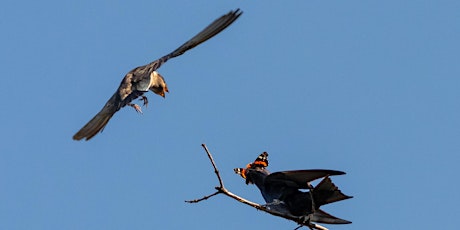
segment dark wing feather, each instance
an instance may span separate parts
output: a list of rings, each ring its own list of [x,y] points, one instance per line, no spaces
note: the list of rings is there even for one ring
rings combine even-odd
[[[345,172],[333,170],[315,169],[309,170],[297,170],[277,172],[271,174],[266,177],[265,183],[269,183],[276,184],[282,183],[290,187],[296,187],[300,189],[306,189],[311,188],[308,186],[308,182],[330,175],[341,175],[345,174]]]
[[[89,122],[76,133],[73,137],[74,140],[80,140],[85,138],[87,142],[98,133],[102,131],[108,122],[111,118],[121,107],[121,102],[118,96],[117,91],[106,103],[100,112],[93,117]]]
[[[242,13],[239,8],[226,14],[217,19],[196,35],[172,52],[150,63],[145,66],[149,71],[149,72],[154,71],[159,68],[162,64],[166,62],[170,59],[181,55],[187,51],[195,47],[216,35],[222,31],[234,22]]]

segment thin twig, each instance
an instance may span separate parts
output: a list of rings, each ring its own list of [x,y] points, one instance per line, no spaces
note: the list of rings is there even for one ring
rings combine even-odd
[[[265,206],[252,202],[232,193],[224,187],[224,184],[211,153],[209,151],[206,145],[202,143],[202,146],[206,152],[211,163],[214,169],[216,175],[219,182],[219,186],[214,188],[218,190],[212,194],[203,197],[203,198],[192,200],[187,200],[184,202],[191,203],[197,203],[201,201],[209,199],[211,197],[221,193],[225,195],[242,203],[246,204],[259,210],[263,211],[272,215],[291,220],[295,222],[300,225],[295,229],[298,229],[304,226],[311,229],[326,230],[328,229],[318,224],[311,223],[310,221],[305,221],[298,217],[288,214],[279,212],[272,210]]]
[[[206,200],[213,196],[217,195],[218,194],[223,192],[220,191],[218,191],[210,195],[204,196],[203,198],[192,200],[187,200],[184,202],[191,203],[197,203],[201,201]]]
[[[218,170],[214,160],[211,153],[209,151],[206,145],[204,144],[202,144],[202,146],[207,154],[209,159],[210,159],[212,165],[214,169],[214,171],[218,179],[220,186],[220,188],[224,188],[223,180],[221,179],[220,174]]]

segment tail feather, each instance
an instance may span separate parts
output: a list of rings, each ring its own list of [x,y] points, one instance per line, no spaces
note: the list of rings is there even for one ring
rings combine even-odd
[[[312,216],[310,220],[314,222],[320,223],[331,224],[348,224],[353,223],[350,221],[338,218],[327,213],[320,209],[317,209]]]
[[[342,193],[338,188],[331,180],[327,175],[313,190],[313,195],[315,202],[315,203],[318,208],[322,205],[323,205],[343,200],[347,199],[352,198],[352,196],[348,196]]]

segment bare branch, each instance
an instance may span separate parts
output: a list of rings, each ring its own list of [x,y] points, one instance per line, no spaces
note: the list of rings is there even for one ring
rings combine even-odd
[[[210,195],[204,196],[203,198],[192,200],[187,200],[184,202],[191,203],[197,203],[201,201],[209,199],[209,198],[218,194],[222,192],[220,191],[218,191]]]
[[[224,187],[224,184],[211,153],[209,151],[206,145],[202,143],[202,146],[206,152],[211,163],[214,169],[214,171],[219,182],[219,186],[214,188],[218,190],[212,194],[202,197],[204,198],[184,201],[190,203],[197,203],[210,198],[211,197],[221,193],[227,196],[240,202],[270,214],[276,216],[293,221],[300,225],[295,229],[298,229],[304,226],[311,229],[326,230],[328,229],[318,224],[311,223],[308,219],[306,220],[302,218],[273,210],[266,206],[255,203],[245,199],[237,195],[232,193]]]
[[[206,152],[208,156],[208,158],[209,158],[214,169],[214,171],[218,179],[220,186],[220,188],[224,188],[224,185],[219,172],[216,165],[214,160],[206,145],[204,144],[202,144],[202,146]]]

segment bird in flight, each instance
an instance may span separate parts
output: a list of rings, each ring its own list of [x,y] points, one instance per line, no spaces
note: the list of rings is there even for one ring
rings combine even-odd
[[[99,113],[98,113],[84,126],[73,136],[73,140],[80,140],[84,139],[89,140],[104,129],[108,122],[115,113],[126,105],[133,107],[137,112],[142,113],[140,106],[131,102],[140,97],[140,100],[143,100],[143,105],[147,107],[148,99],[143,94],[150,90],[154,93],[164,98],[166,92],[169,92],[167,85],[163,77],[156,70],[163,64],[170,59],[181,55],[187,51],[202,43],[216,35],[233,23],[243,13],[238,9],[226,14],[217,19],[192,38],[175,50],[168,54],[146,65],[137,67],[127,73],[121,82],[119,87],[110,99],[106,103]]]
[[[255,184],[259,189],[266,203],[266,206],[273,210],[298,217],[306,221],[330,224],[349,224],[350,222],[333,216],[321,210],[319,206],[351,198],[351,196],[344,195],[332,182],[329,176],[346,174],[344,172],[333,170],[318,169],[306,170],[296,170],[271,173],[265,168],[268,166],[268,153],[264,152],[258,156],[254,162],[247,165],[246,168],[235,168],[234,172],[238,174],[246,180],[246,184]],[[315,187],[310,184],[310,182],[320,178],[324,178]],[[305,189],[309,190],[307,193],[300,190]]]

